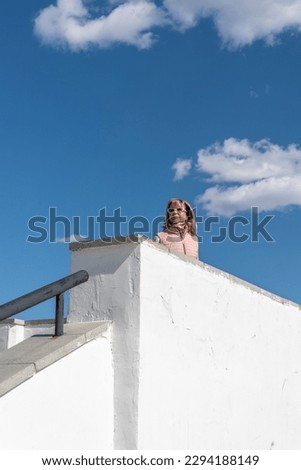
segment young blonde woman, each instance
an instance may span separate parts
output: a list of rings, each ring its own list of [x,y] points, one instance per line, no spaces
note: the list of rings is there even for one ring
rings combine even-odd
[[[171,250],[179,253],[183,253],[194,258],[198,259],[198,242],[196,234],[196,228],[195,215],[190,205],[187,201],[180,199],[170,199],[167,204],[165,219],[165,224],[162,232],[157,233],[154,237],[155,242],[161,243]]]

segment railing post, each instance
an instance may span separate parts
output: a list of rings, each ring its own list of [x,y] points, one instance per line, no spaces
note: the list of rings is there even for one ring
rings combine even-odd
[[[63,335],[64,323],[64,293],[62,293],[56,296],[55,324],[55,336],[59,336]]]

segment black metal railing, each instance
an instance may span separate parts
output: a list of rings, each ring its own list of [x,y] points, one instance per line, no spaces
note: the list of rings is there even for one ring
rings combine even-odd
[[[55,336],[59,336],[63,335],[64,319],[64,292],[87,281],[89,277],[88,271],[81,270],[77,272],[31,292],[0,306],[0,321],[4,320],[25,310],[41,303],[54,297],[56,297],[55,308]]]

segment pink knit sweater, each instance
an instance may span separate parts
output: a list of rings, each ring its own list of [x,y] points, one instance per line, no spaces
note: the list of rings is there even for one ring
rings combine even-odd
[[[171,233],[167,231],[163,231],[165,232],[160,232],[156,235],[160,238],[162,244],[166,246],[167,248],[171,250],[179,253],[183,253],[194,258],[198,259],[198,242],[197,237],[192,235],[188,233],[184,234],[183,238],[179,235],[181,234]]]

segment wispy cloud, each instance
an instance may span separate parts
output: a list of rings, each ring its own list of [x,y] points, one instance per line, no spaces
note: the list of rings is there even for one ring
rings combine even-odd
[[[250,98],[256,99],[259,98],[259,93],[252,88],[249,90],[249,94]]]
[[[82,242],[86,241],[90,238],[89,237],[80,235],[81,234],[71,234],[70,236],[58,237],[55,239],[56,243],[67,243]]]
[[[240,211],[248,210],[252,206],[259,206],[261,210],[280,210],[290,205],[301,205],[301,148],[294,143],[285,148],[264,139],[253,143],[246,139],[241,140],[233,138],[229,138],[222,143],[216,143],[206,148],[199,150],[195,166],[195,170],[202,175],[212,185],[201,194],[196,197],[196,203],[204,208],[208,213],[229,216]]]
[[[35,31],[42,42],[54,46],[62,46],[75,51],[86,49],[91,46],[106,48],[118,44],[133,45],[140,49],[145,49],[151,47],[156,38],[158,27],[167,27],[183,32],[198,25],[202,18],[211,18],[224,45],[235,48],[251,44],[255,41],[261,39],[270,45],[276,44],[280,34],[290,29],[300,33],[301,23],[301,0],[184,0],[162,0],[157,2],[150,0],[105,0],[101,3],[102,9],[100,15],[95,7],[96,3],[90,0],[58,0],[55,4],[42,9],[35,18]]]
[[[190,171],[192,167],[192,160],[190,159],[184,159],[178,158],[174,164],[172,165],[172,169],[175,173],[174,178],[175,181],[178,181],[182,179],[189,174]]]

